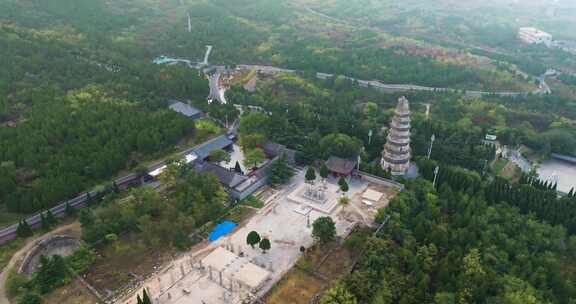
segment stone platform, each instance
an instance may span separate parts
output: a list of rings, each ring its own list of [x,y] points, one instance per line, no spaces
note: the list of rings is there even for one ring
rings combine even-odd
[[[338,205],[338,200],[340,197],[339,190],[339,186],[329,183],[325,184],[324,197],[323,199],[312,198],[306,195],[306,191],[311,187],[316,188],[320,187],[321,183],[318,182],[313,186],[306,184],[301,184],[290,193],[287,198],[291,201],[300,205],[308,207],[320,212],[327,214],[331,214]]]

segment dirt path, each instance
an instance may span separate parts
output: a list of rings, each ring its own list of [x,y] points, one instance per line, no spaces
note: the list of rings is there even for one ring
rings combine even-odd
[[[14,254],[8,264],[4,268],[0,274],[0,304],[9,304],[10,302],[7,297],[5,287],[7,276],[11,269],[13,269],[16,264],[21,261],[30,250],[34,247],[37,242],[45,239],[55,235],[62,234],[79,235],[80,230],[80,226],[79,222],[73,222],[73,223],[64,225],[53,230],[34,239],[28,240],[22,248]]]

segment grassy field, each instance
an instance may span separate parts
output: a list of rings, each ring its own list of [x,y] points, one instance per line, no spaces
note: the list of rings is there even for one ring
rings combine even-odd
[[[505,159],[499,159],[495,161],[492,167],[495,174],[496,175],[500,175],[500,174],[504,168],[505,168],[509,161]]]
[[[105,294],[109,291],[116,291],[136,279],[147,276],[165,262],[171,259],[173,251],[166,248],[151,248],[144,245],[142,239],[137,235],[130,235],[129,237],[122,238],[114,245],[107,245],[98,249],[99,257],[95,264],[91,267],[86,276],[87,281],[92,285]]]
[[[0,248],[0,269],[3,269],[9,262],[12,257],[18,250],[24,246],[26,240],[18,238],[2,245]]]
[[[251,207],[260,209],[261,208],[264,206],[264,202],[260,199],[256,197],[252,196],[248,196],[248,197],[241,201],[242,206],[243,205],[246,205]]]
[[[1,208],[0,211],[0,227],[5,227],[18,222],[19,221],[23,218],[27,217],[26,216],[25,214],[20,214],[7,211],[5,208]]]
[[[88,289],[82,285],[80,281],[77,279],[68,284],[65,286],[59,288],[47,295],[43,299],[43,304],[76,304],[80,303],[85,304],[95,304],[99,303],[98,299],[90,293]]]
[[[225,220],[228,220],[237,223],[237,224],[242,222],[252,216],[253,212],[253,210],[244,206],[240,205],[239,205],[230,210],[229,214],[224,217]]]
[[[504,168],[501,171],[499,175],[500,176],[504,178],[513,182],[517,182],[520,178],[522,174],[522,173],[519,167],[517,166],[512,162],[508,162]]]
[[[307,303],[316,295],[320,293],[334,282],[347,273],[355,258],[354,254],[344,247],[336,243],[332,243],[321,247],[317,245],[308,250],[299,260],[296,267],[289,272],[285,276],[266,296],[265,303],[270,304],[296,304]]]
[[[325,282],[310,275],[304,271],[299,269],[292,269],[272,290],[264,302],[268,304],[298,304],[307,303],[314,295],[322,290],[326,284]]]

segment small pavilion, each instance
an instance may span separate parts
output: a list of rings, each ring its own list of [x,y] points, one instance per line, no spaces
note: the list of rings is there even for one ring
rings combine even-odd
[[[326,163],[327,168],[332,175],[338,177],[348,177],[352,175],[357,165],[357,161],[331,156]]]

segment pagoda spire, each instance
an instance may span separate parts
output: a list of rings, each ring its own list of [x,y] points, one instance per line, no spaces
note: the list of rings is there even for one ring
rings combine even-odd
[[[404,97],[400,97],[391,122],[387,140],[382,153],[381,165],[384,170],[390,170],[393,175],[404,175],[410,166],[410,160],[412,156],[412,151],[410,145],[411,114],[408,100]]]

